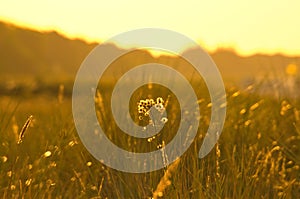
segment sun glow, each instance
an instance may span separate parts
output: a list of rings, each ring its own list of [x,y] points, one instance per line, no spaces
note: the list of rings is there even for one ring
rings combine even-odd
[[[270,0],[262,1],[255,0],[246,4],[238,0],[226,1],[208,1],[204,2],[188,0],[183,2],[177,2],[168,0],[164,1],[154,0],[150,2],[143,2],[135,0],[124,1],[118,0],[104,3],[100,1],[90,0],[83,2],[57,1],[59,0],[43,1],[30,0],[26,1],[6,0],[1,3],[0,12],[0,20],[11,22],[20,26],[27,27],[41,31],[47,31],[54,30],[71,38],[81,38],[89,42],[99,42],[104,41],[119,33],[135,29],[148,27],[163,28],[173,30],[181,33],[199,42],[199,44],[209,51],[213,51],[221,47],[227,47],[234,48],[239,54],[246,55],[257,53],[265,53],[270,54],[279,53],[291,55],[300,55],[300,42],[299,38],[300,32],[300,25],[298,8],[300,7],[300,1],[292,0],[285,2],[275,2]]]

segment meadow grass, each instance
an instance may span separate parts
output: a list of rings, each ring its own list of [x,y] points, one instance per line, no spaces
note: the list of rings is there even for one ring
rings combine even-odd
[[[209,124],[211,100],[206,95],[198,101],[201,111],[200,126],[197,137],[190,147],[179,160],[161,170],[140,174],[133,174],[121,172],[110,168],[102,164],[90,155],[81,142],[74,126],[71,107],[71,99],[61,96],[64,88],[60,85],[59,98],[50,95],[22,98],[3,97],[1,101],[0,128],[0,198],[110,198],[215,198],[297,198],[300,194],[300,103],[299,99],[258,95],[255,91],[256,84],[242,90],[231,88],[227,89],[227,115],[225,125],[219,141],[211,153],[203,159],[198,159],[198,152]],[[162,133],[151,143],[144,140],[130,139],[121,135],[112,126],[107,135],[118,145],[136,150],[148,151],[154,149],[163,141],[168,142],[174,135],[170,133]],[[30,122],[23,133],[22,128],[29,117]],[[101,120],[101,114],[98,121],[107,126],[112,125]],[[172,133],[173,124],[164,131]],[[103,105],[99,105],[99,113],[103,113]],[[172,120],[172,113],[168,118],[168,122]],[[170,104],[169,111],[175,111]],[[22,142],[18,143],[21,134]]]

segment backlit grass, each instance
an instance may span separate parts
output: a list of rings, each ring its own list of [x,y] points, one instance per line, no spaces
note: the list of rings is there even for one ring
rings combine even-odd
[[[211,153],[203,159],[198,159],[198,153],[209,123],[211,101],[205,96],[198,102],[201,110],[200,126],[196,140],[185,154],[176,162],[161,170],[143,174],[130,174],[114,170],[102,164],[91,156],[79,140],[72,119],[71,101],[69,97],[46,95],[24,98],[1,97],[0,131],[0,198],[132,198],[260,198],[297,198],[300,194],[300,100],[282,97],[276,98],[258,95],[254,90],[257,85],[253,85],[243,90],[232,88],[227,89],[227,115],[225,125],[219,141]],[[147,142],[143,142],[141,151],[152,150],[164,140],[170,140],[171,133],[164,133],[157,138],[147,146]],[[112,130],[108,132],[117,144],[135,147],[138,141],[125,139]],[[22,138],[22,142],[18,144],[19,134],[23,126],[30,115],[34,115]],[[172,131],[171,126],[167,131]]]

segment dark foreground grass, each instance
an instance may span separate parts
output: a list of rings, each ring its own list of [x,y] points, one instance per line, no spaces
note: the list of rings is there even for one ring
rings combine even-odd
[[[230,89],[226,92],[228,102],[226,123],[219,141],[211,153],[203,159],[198,159],[198,151],[209,124],[210,101],[204,97],[199,103],[201,111],[200,126],[196,140],[185,154],[176,162],[163,169],[143,174],[130,174],[114,170],[100,163],[89,154],[80,141],[73,124],[71,105],[71,98],[59,99],[47,95],[20,99],[16,98],[1,97],[0,130],[0,198],[131,198],[257,198],[297,198],[300,194],[300,101],[295,99],[264,97],[255,94],[251,86],[244,90]],[[33,115],[33,120],[24,135],[22,143],[17,144],[19,133],[29,115]],[[138,144],[133,140],[123,140],[123,137],[118,135],[118,131],[110,131],[111,137],[119,144],[131,142],[131,146]],[[169,139],[172,134],[165,133],[149,144],[159,145],[163,141]]]

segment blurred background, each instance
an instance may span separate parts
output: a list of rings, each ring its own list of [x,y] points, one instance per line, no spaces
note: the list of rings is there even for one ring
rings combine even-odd
[[[297,9],[300,5],[297,0],[284,2],[274,1],[253,1],[245,3],[238,1],[211,1],[207,2],[189,1],[175,3],[171,1],[161,1],[142,2],[133,0],[127,1],[95,1],[89,0],[84,2],[60,1],[39,1],[31,0],[26,2],[12,1],[2,1],[0,9],[0,78],[0,94],[12,94],[14,90],[24,93],[52,92],[57,90],[58,84],[64,84],[68,94],[77,70],[83,60],[96,45],[119,33],[138,28],[153,27],[170,29],[181,33],[198,42],[210,54],[217,65],[226,83],[242,86],[258,81],[265,85],[260,88],[279,92],[293,92],[291,94],[296,94],[293,89],[294,84],[298,84],[300,59],[300,41],[298,37],[300,33],[300,15]],[[283,86],[287,85],[293,91],[287,91]],[[188,47],[183,47],[182,52],[189,51]]]
[[[79,1],[37,0],[18,1],[14,0],[1,0],[0,7],[0,197],[7,198],[157,198],[160,196],[167,198],[298,198],[300,193],[299,157],[300,125],[300,71],[300,11],[300,1],[294,0],[281,1],[265,0],[240,1],[236,0],[220,1],[204,1],[188,0],[184,1],[156,0],[149,1],[127,0],[102,1],[94,0]],[[211,104],[205,85],[201,84],[199,105],[201,111],[200,126],[196,140],[179,161],[161,170],[144,174],[128,174],[111,169],[92,157],[81,143],[73,122],[71,102],[72,89],[76,73],[85,58],[93,48],[117,34],[135,29],[150,27],[169,29],[183,34],[199,43],[210,55],[218,67],[225,83],[227,95],[227,117],[220,140],[210,154],[202,159],[198,159],[198,151],[209,124]],[[115,63],[121,67],[107,73],[107,77],[114,81],[124,70],[137,64],[153,61],[174,66],[197,86],[200,78],[191,71],[179,57],[145,51],[135,51]],[[172,140],[172,135],[162,133],[161,137],[151,139],[152,149],[138,140],[118,135],[110,123],[105,124],[110,131],[108,137],[113,138],[120,145],[143,151],[153,150],[163,146],[163,142]],[[104,95],[96,93],[95,102],[98,107],[97,111],[103,114],[107,107],[103,103]],[[118,43],[105,46],[109,52],[121,51],[125,47]],[[193,49],[183,46],[181,53],[193,53]],[[178,110],[174,108],[172,114],[176,119]],[[141,99],[134,99],[134,105]]]

